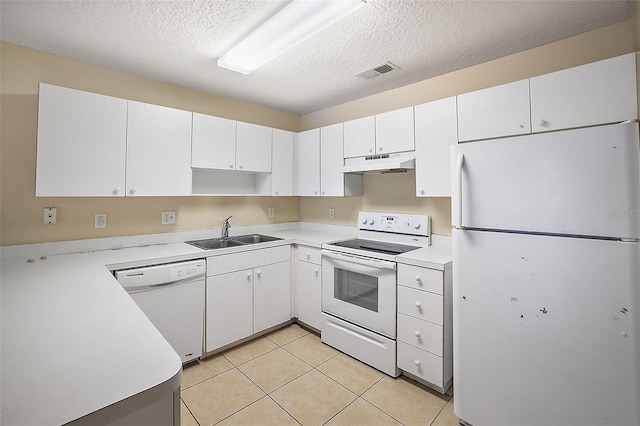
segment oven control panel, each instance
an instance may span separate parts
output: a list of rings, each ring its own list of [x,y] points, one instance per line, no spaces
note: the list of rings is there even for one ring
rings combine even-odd
[[[363,230],[376,231],[400,234],[418,235],[425,236],[430,236],[430,217],[426,215],[387,213],[359,212],[358,221],[358,229]]]

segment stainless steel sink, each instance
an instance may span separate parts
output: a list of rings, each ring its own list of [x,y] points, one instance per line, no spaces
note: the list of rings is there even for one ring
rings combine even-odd
[[[215,238],[191,241],[187,241],[186,243],[205,250],[209,250],[232,247],[268,242],[280,240],[283,238],[274,237],[258,234],[251,234],[247,235],[235,236],[227,238]]]
[[[227,238],[228,239],[218,238],[211,238],[213,239],[208,239],[193,241],[189,241],[186,243],[205,250],[225,248],[246,245],[245,243]]]
[[[258,234],[248,234],[250,235],[245,235],[229,237],[233,240],[241,242],[245,244],[253,244],[280,240],[283,238],[274,237]]]

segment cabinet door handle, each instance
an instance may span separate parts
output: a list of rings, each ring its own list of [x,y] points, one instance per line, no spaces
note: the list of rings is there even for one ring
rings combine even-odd
[[[316,276],[320,275],[319,274],[319,269],[316,268],[314,271]]]
[[[136,187],[132,187],[131,189],[130,187],[129,194],[133,195],[134,193],[135,195],[135,193],[137,189]]]
[[[538,121],[539,126],[543,127],[547,127],[549,123],[546,120],[542,119]]]
[[[256,274],[259,279],[261,275],[261,271],[259,270],[255,272],[257,273]]]
[[[231,163],[229,166],[230,169],[233,169],[234,167],[233,163],[232,165]]]
[[[121,190],[121,188],[119,187],[117,187],[113,189],[112,193],[113,195],[117,195]]]
[[[241,164],[237,167],[239,167],[239,169],[243,169],[243,165]]]
[[[247,280],[250,280],[252,275],[251,272],[248,272],[247,275]]]

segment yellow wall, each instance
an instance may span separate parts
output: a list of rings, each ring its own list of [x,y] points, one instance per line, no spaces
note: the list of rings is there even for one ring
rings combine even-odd
[[[35,171],[38,97],[38,83],[43,82],[119,97],[210,114],[294,131],[298,130],[300,116],[200,92],[118,71],[2,42],[0,46],[1,73],[0,218],[0,245],[168,232],[219,227],[226,216],[233,215],[232,225],[247,225],[299,221],[299,203],[296,197],[176,197],[112,198],[35,198]],[[42,209],[47,206],[58,207],[58,223],[54,225],[42,225]],[[162,210],[176,210],[178,222],[174,225],[161,225]],[[108,228],[94,229],[93,222],[95,212],[108,213]],[[274,207],[276,215],[272,220],[267,217],[267,207]]]
[[[632,52],[634,48],[632,21],[628,20],[623,22],[468,68],[360,99],[306,115],[301,117],[301,130],[319,127],[443,98],[539,75]],[[364,196],[350,199],[300,198],[300,220],[305,221],[351,225],[357,221],[357,211],[392,211],[427,214],[432,215],[432,231],[438,234],[450,234],[451,224],[450,198],[415,198],[415,175],[411,173],[390,176],[366,175],[364,181]],[[328,207],[336,207],[336,220],[328,220]]]
[[[634,0],[634,7],[632,17],[633,32],[634,50],[636,51],[640,51],[640,0]]]
[[[2,245],[200,229],[219,227],[223,218],[233,213],[233,225],[244,225],[297,221],[304,221],[353,226],[359,210],[431,214],[433,231],[439,234],[450,234],[450,198],[415,198],[415,174],[367,175],[364,179],[364,196],[350,198],[242,197],[64,198],[35,198],[35,159],[37,124],[37,94],[39,81],[78,89],[215,115],[295,131],[309,129],[429,101],[632,52],[640,44],[639,15],[637,6],[632,19],[577,36],[468,68],[299,117],[294,115],[172,85],[94,65],[4,43],[0,45],[1,74],[0,217],[0,241]],[[58,206],[58,224],[42,225],[42,207]],[[176,210],[178,221],[176,225],[160,226],[161,210]],[[94,212],[108,212],[108,229],[93,229]],[[266,207],[276,207],[276,218],[267,219]],[[336,220],[330,220],[327,213],[330,207],[336,208]]]

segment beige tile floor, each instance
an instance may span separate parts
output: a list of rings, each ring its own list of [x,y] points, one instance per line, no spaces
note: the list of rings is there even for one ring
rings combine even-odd
[[[454,414],[452,397],[435,392],[413,381],[403,378],[394,379],[322,343],[318,336],[294,324],[229,350],[185,367],[183,372],[181,402],[182,425],[208,426],[213,425],[333,425],[371,426],[380,425],[410,425],[457,426],[459,421]]]

